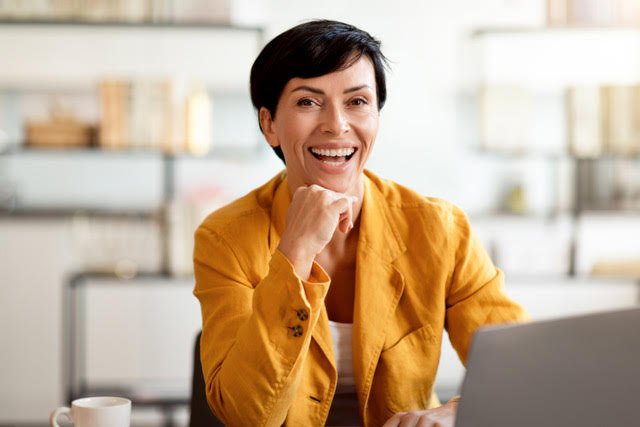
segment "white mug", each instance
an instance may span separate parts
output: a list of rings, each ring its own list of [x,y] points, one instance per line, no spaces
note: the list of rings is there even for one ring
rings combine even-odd
[[[52,427],[60,427],[56,420],[59,415],[63,414],[77,427],[130,427],[131,400],[119,397],[88,397],[74,400],[71,407],[59,407],[51,413],[49,421]]]

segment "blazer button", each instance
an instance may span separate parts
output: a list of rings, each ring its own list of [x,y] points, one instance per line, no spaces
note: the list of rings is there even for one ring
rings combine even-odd
[[[308,319],[308,312],[304,309],[298,309],[296,313],[298,318],[302,321],[304,321]]]
[[[295,337],[299,337],[303,335],[303,330],[302,326],[298,325],[294,326],[289,328],[292,329],[294,338]]]

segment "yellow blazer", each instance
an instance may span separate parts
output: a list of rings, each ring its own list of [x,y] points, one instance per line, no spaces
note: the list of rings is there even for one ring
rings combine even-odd
[[[196,231],[194,257],[196,285],[194,293],[201,303],[203,326],[201,356],[209,403],[214,412],[225,424],[233,426],[324,426],[336,387],[337,374],[324,299],[331,281],[320,266],[314,263],[309,281],[301,281],[285,256],[277,249],[290,200],[284,171],[256,190],[208,216]],[[424,197],[400,185],[381,179],[366,170],[357,255],[352,352],[360,418],[365,426],[380,426],[396,412],[433,407],[432,390],[439,359],[443,329],[447,330],[453,346],[464,363],[472,333],[479,325],[517,321],[526,318],[523,309],[503,295],[503,274],[496,269],[470,228],[467,218],[458,208],[442,200]]]

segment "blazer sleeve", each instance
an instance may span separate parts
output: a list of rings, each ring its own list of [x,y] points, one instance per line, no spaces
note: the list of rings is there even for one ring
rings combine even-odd
[[[309,281],[300,280],[288,259],[278,250],[271,257],[267,274],[256,284],[252,284],[247,273],[248,267],[241,264],[233,246],[219,233],[201,226],[195,233],[194,259],[195,285],[194,293],[201,305],[203,328],[201,343],[201,358],[208,402],[216,416],[228,426],[279,426],[283,424],[301,378],[301,368],[309,348],[312,331],[318,319],[329,284],[329,278],[319,265],[314,263]]]
[[[450,219],[449,237],[452,268],[447,292],[445,326],[452,344],[463,364],[465,364],[472,335],[477,328],[483,325],[518,322],[528,320],[528,315],[524,309],[504,293],[504,276],[501,270],[495,267],[479,240],[471,228],[468,219],[459,208],[453,207]]]

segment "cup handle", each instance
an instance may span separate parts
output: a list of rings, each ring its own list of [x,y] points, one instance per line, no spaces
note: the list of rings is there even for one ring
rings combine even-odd
[[[60,414],[64,414],[72,423],[73,421],[70,415],[71,409],[68,407],[59,407],[52,412],[49,419],[51,427],[60,427],[60,425],[56,422],[57,418]]]

